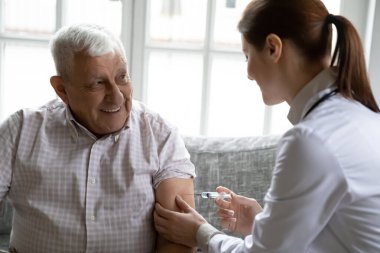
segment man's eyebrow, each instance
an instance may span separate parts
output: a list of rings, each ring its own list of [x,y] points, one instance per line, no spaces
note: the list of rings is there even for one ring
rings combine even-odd
[[[129,74],[127,69],[125,68],[121,68],[117,70],[116,74],[119,75],[124,74],[129,77]]]
[[[87,76],[88,79],[100,79],[104,78],[104,75],[97,73],[89,73]]]
[[[121,68],[117,70],[117,74],[118,73],[124,72],[127,73],[127,69],[125,68]]]

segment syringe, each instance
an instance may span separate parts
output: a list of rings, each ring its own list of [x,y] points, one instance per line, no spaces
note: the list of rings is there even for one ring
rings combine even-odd
[[[201,194],[197,194],[195,195],[199,195],[203,198],[214,199],[218,198],[223,199],[231,199],[231,195],[224,192],[202,192]]]

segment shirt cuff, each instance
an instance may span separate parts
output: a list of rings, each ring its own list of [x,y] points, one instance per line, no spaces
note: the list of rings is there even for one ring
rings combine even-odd
[[[210,240],[214,235],[218,234],[222,234],[224,233],[220,231],[208,223],[203,223],[198,229],[196,236],[197,243],[199,248],[201,248],[202,252],[208,253],[208,245]]]

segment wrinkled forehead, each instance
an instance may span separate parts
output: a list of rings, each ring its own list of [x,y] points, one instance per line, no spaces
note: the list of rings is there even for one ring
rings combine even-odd
[[[107,61],[106,60],[115,64],[120,64],[127,65],[127,61],[126,58],[123,53],[118,52],[117,50],[113,50],[99,54],[91,54],[87,51],[83,50],[84,51],[77,52],[74,54],[73,61],[74,64],[78,64],[80,62],[84,63],[84,61],[88,62],[105,61]]]
[[[70,72],[72,75],[89,76],[97,76],[102,74],[100,73],[117,74],[121,72],[128,75],[127,62],[124,56],[118,53],[112,52],[97,56],[92,56],[85,52],[75,54],[73,59],[72,68]]]

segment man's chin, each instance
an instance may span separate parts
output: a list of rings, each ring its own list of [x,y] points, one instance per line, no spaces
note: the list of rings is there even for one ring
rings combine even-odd
[[[108,127],[106,128],[100,129],[94,133],[97,137],[101,137],[107,135],[113,134],[121,130],[123,128],[121,127]]]
[[[109,123],[105,125],[102,126],[104,127],[99,128],[97,132],[98,132],[98,135],[105,135],[112,134],[119,131],[125,126],[126,122],[126,120],[118,122],[116,122],[112,124],[112,121],[104,121],[104,123]]]

